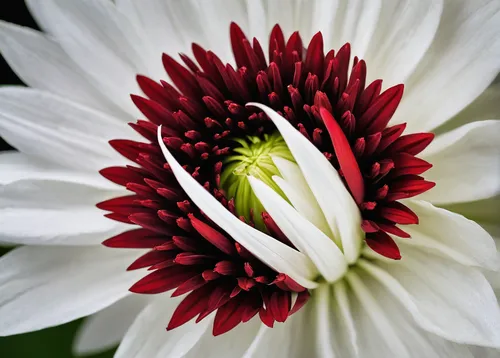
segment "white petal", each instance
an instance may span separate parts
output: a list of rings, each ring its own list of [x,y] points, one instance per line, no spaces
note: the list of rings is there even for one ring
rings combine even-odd
[[[313,298],[316,322],[317,333],[315,336],[315,342],[321,357],[326,358],[333,358],[337,357],[334,347],[339,343],[334,339],[336,338],[333,334],[336,324],[332,321],[331,312],[332,301],[328,285],[320,285],[314,292]]]
[[[378,335],[372,338],[380,341],[378,344],[382,347],[390,347],[391,354],[397,357],[410,357],[410,353],[402,340],[395,327],[392,323],[389,316],[385,315],[380,304],[365,286],[359,276],[351,270],[346,276],[347,281],[357,297],[363,310],[362,312],[356,312],[359,316],[366,315],[367,320],[371,321]],[[363,341],[363,335],[368,336],[367,332],[360,331],[360,343],[362,347],[368,345],[369,341]]]
[[[248,348],[254,339],[261,325],[261,320],[257,317],[255,317],[248,322],[239,325],[228,332],[222,335],[214,337],[210,329],[207,329],[201,338],[193,348],[182,358],[197,358],[201,357],[206,358],[230,358],[241,357]]]
[[[198,323],[191,321],[173,330],[167,332],[166,327],[171,316],[175,309],[182,299],[182,297],[171,298],[167,295],[156,295],[153,302],[148,305],[139,315],[127,332],[114,357],[119,358],[173,358],[184,357],[200,339],[212,323],[213,318],[208,317]]]
[[[145,308],[149,301],[150,296],[144,295],[130,295],[120,300],[108,307],[94,314],[86,319],[79,328],[73,343],[73,352],[78,355],[83,355],[94,354],[111,348],[118,345],[140,312]]]
[[[116,190],[117,192],[116,196],[125,195],[121,193],[127,193],[123,188],[109,181],[97,173],[87,172],[83,172],[64,168],[38,158],[32,157],[20,152],[11,151],[0,153],[0,184],[8,184],[20,180],[42,180],[72,182],[70,183],[81,184],[101,189]]]
[[[324,278],[330,282],[334,282],[343,276],[347,270],[348,266],[343,254],[334,242],[320,230],[300,214],[287,202],[278,194],[261,181],[249,175],[248,179],[255,194],[272,218],[287,237],[300,251],[308,256],[316,266]]]
[[[145,273],[139,272],[126,272],[127,265],[138,256],[138,250],[119,250],[100,247],[80,247],[76,248],[25,246],[13,250],[0,259],[0,335],[4,336],[32,331],[65,323],[98,311],[124,297],[129,293],[127,289]]]
[[[180,185],[195,204],[212,220],[259,259],[277,271],[288,275],[298,283],[305,287],[312,288],[318,285],[311,280],[317,272],[312,262],[306,256],[284,244],[242,222],[232,214],[220,203],[188,173],[184,170],[171,154],[164,144],[161,135],[161,126],[158,130],[158,140],[163,153],[173,172]]]
[[[320,151],[289,123],[275,112],[266,106],[256,103],[249,103],[248,105],[257,107],[263,110],[273,122],[283,137],[323,212],[336,240],[340,239],[347,262],[351,263],[355,262],[359,254],[363,237],[360,229],[361,217],[359,210],[353,199],[343,183],[337,172]]]
[[[28,88],[16,87],[2,87],[0,91],[0,133],[7,142],[24,153],[50,161],[62,166],[79,170],[89,170],[94,172],[109,166],[129,163],[111,148],[107,141],[111,139],[122,138],[127,139],[136,138],[136,134],[121,121],[97,111],[43,91]]]
[[[51,180],[30,180],[26,179],[0,186],[0,241],[21,244],[50,245],[98,245],[106,239],[133,227],[132,226],[111,220],[103,216],[105,212],[97,208],[94,204],[115,196],[116,192],[106,191],[75,183]]]
[[[436,187],[427,192],[420,195],[419,199],[439,204],[446,204],[478,200],[490,197],[500,193],[500,147],[497,142],[500,135],[500,120],[490,120],[471,123],[437,137],[425,151],[421,154],[421,158],[433,164],[433,168],[425,173],[425,179],[436,182]]]
[[[494,118],[500,118],[500,83],[495,83],[489,87],[469,105],[454,117],[433,131],[438,134],[446,133],[454,129],[471,122],[488,120]]]
[[[455,262],[409,246],[400,241],[399,246],[402,252],[403,260],[392,263],[377,262],[377,266],[384,269],[377,273],[372,267],[369,272],[388,288],[391,292],[408,310],[421,327],[444,338],[458,343],[479,345],[489,347],[500,347],[500,311],[497,300],[491,287],[482,274],[477,269],[464,266]]]
[[[352,270],[347,277],[353,293],[350,297],[352,313],[356,318],[355,325],[359,338],[360,357],[436,358],[452,357],[457,358],[473,358],[466,346],[452,343],[420,329],[398,301],[381,285],[374,279],[362,272]]]
[[[444,209],[438,208],[424,201],[408,200],[404,203],[419,216],[419,224],[405,227],[405,231],[411,235],[413,239],[403,239],[406,244],[422,247],[438,253],[465,265],[479,266],[495,270],[499,267],[495,244],[491,236],[479,225],[473,221],[468,219],[463,216]]]
[[[494,237],[500,237],[500,222],[498,219],[498,214],[500,211],[500,195],[490,198],[472,202],[443,205],[444,208],[450,211],[463,215],[479,224],[489,232]]]
[[[478,97],[494,79],[500,68],[500,62],[497,58],[500,54],[500,38],[497,33],[500,25],[500,2],[493,0],[447,0],[436,36],[429,49],[410,78],[405,84],[406,88],[403,98],[394,118],[394,123],[407,122],[407,129],[408,133],[432,130],[451,118]]]
[[[443,0],[422,0],[417,2],[412,0],[394,1],[383,1],[379,21],[369,45],[368,51],[364,57],[368,65],[368,83],[375,79],[383,79],[386,86],[391,86],[399,83],[403,83],[416,67],[430,45],[436,33],[443,8]]]
[[[338,331],[339,336],[343,338],[338,340],[341,345],[346,348],[338,347],[336,348],[343,352],[347,347],[352,351],[353,356],[358,357],[359,355],[359,347],[357,333],[354,323],[354,319],[349,301],[349,295],[345,280],[338,282],[332,286],[333,295],[333,299],[335,303],[336,315],[339,319],[334,321],[339,323],[339,327]],[[342,342],[347,342],[351,344],[345,344]],[[342,357],[342,354],[339,356]]]
[[[264,357],[283,358],[301,358],[311,356],[315,349],[314,342],[314,332],[311,320],[311,313],[310,311],[311,305],[306,305],[297,312],[287,319],[286,323],[275,323],[274,327],[270,328],[262,324],[255,338],[250,346],[245,353],[240,357],[245,358],[260,358]]]
[[[272,157],[273,161],[280,172],[282,178],[277,176],[273,177],[273,179],[283,192],[296,210],[328,236],[333,236],[325,217],[319,206],[304,177],[297,164],[291,162],[285,159],[278,157]]]
[[[34,16],[42,22],[76,64],[91,78],[102,93],[108,94],[108,98],[117,106],[134,116],[139,113],[129,98],[129,93],[141,93],[134,78],[139,73],[149,75],[151,67],[158,72],[161,67],[161,53],[158,53],[156,62],[148,61],[151,50],[147,44],[149,40],[134,27],[124,15],[119,12],[112,1],[92,0],[83,1],[73,0],[45,0],[43,6],[32,4],[30,8]],[[29,0],[29,4],[37,1]]]
[[[64,51],[58,43],[40,32],[5,22],[0,22],[0,51],[10,66],[23,81],[29,86],[54,93],[104,112],[121,116],[126,114],[118,108],[109,103],[104,95],[97,90],[85,75]]]
[[[336,19],[330,22],[333,27],[332,33],[333,39],[333,43],[326,43],[326,48],[332,48],[337,50],[346,43],[349,42],[352,47],[351,53],[363,59],[377,25],[379,18],[382,4],[382,0],[341,0],[336,11]]]

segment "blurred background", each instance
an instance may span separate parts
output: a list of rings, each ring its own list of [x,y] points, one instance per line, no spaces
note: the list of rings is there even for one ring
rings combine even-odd
[[[80,324],[81,320],[64,325],[47,329],[41,331],[9,337],[0,337],[0,358],[70,358],[74,357],[71,350],[72,342]],[[22,0],[4,0],[0,2],[0,19],[6,21],[33,28],[39,29],[27,10]],[[12,72],[0,55],[0,85],[23,85],[22,81]],[[101,354],[85,356],[91,358],[109,358],[113,356],[114,349]],[[0,136],[0,151],[13,150]],[[10,248],[0,246],[0,256],[8,252]]]

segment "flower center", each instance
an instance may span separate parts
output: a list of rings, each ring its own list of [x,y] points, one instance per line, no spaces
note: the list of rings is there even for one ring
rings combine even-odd
[[[234,139],[234,141],[240,145],[231,150],[235,153],[228,156],[223,162],[222,173],[220,179],[220,187],[224,190],[227,197],[234,198],[235,208],[237,214],[244,217],[249,221],[254,222],[256,227],[264,231],[266,230],[262,215],[264,208],[253,192],[247,177],[252,176],[259,179],[265,183],[284,198],[286,197],[274,180],[272,176],[279,176],[280,172],[274,164],[272,157],[274,156],[283,158],[293,162],[295,162],[284,140],[277,131],[269,135],[265,133],[262,137],[254,136],[249,136],[245,139]]]
[[[355,56],[351,65],[350,45],[324,53],[322,33],[315,34],[305,50],[300,35],[295,31],[287,41],[277,24],[271,32],[267,58],[258,40],[249,41],[237,24],[231,24],[230,35],[236,66],[224,65],[217,55],[193,43],[194,60],[182,54],[183,65],[167,55],[163,54],[163,64],[173,84],[138,76],[137,81],[147,98],[133,95],[132,100],[147,119],[130,124],[146,141],[113,140],[109,143],[120,153],[137,165],[105,168],[100,174],[131,191],[129,195],[98,203],[98,207],[109,212],[105,217],[133,225],[130,230],[104,241],[105,246],[119,248],[147,248],[151,249],[129,266],[129,270],[149,268],[150,273],[129,289],[134,293],[155,294],[173,290],[172,296],[186,295],[174,313],[167,328],[172,330],[194,318],[199,321],[215,312],[213,335],[222,334],[257,315],[268,326],[284,321],[306,303],[310,293],[286,274],[278,272],[261,261],[200,209],[180,186],[158,143],[158,126],[164,144],[183,168],[232,214],[268,235],[267,239],[279,241],[293,251],[297,249],[263,208],[249,188],[247,174],[259,178],[281,195],[272,178],[279,173],[271,159],[276,156],[293,161],[286,146],[268,117],[260,109],[245,107],[248,102],[259,102],[273,109],[314,145],[338,172],[359,208],[366,244],[380,254],[393,259],[400,259],[399,249],[390,235],[409,237],[398,225],[418,224],[418,217],[398,200],[415,196],[434,186],[419,176],[430,168],[430,164],[416,157],[433,139],[430,133],[403,134],[406,125],[387,126],[403,95],[403,85],[398,85],[381,92],[382,80],[366,85],[366,63]]]

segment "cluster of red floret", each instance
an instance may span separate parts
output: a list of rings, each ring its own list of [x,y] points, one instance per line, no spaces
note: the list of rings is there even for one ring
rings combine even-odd
[[[275,127],[262,111],[244,106],[249,102],[259,102],[271,107],[290,122],[320,150],[339,171],[362,213],[366,242],[374,251],[394,259],[400,258],[398,247],[388,234],[409,237],[397,224],[418,224],[417,216],[397,200],[414,196],[434,186],[419,176],[432,165],[416,157],[434,138],[428,133],[402,135],[406,125],[387,126],[402,97],[403,85],[394,86],[381,93],[382,81],[377,80],[366,86],[366,63],[355,57],[351,66],[350,44],[346,44],[336,54],[333,49],[324,55],[322,34],[317,32],[306,49],[297,31],[286,41],[279,26],[275,26],[270,34],[268,61],[258,40],[250,42],[236,24],[231,24],[230,36],[237,67],[224,63],[213,53],[193,44],[194,60],[181,53],[183,65],[164,53],[163,64],[174,86],[164,81],[157,82],[139,75],[137,80],[146,97],[132,96],[132,100],[147,119],[129,124],[147,141],[114,140],[110,142],[114,149],[138,165],[102,169],[101,174],[110,180],[127,188],[132,194],[100,203],[97,207],[110,212],[106,217],[139,226],[105,241],[103,245],[120,248],[147,248],[152,249],[129,266],[130,270],[146,268],[151,272],[130,289],[135,293],[153,294],[173,290],[172,296],[187,294],[174,313],[166,329],[173,329],[196,317],[197,322],[215,312],[213,335],[219,335],[258,315],[265,324],[272,327],[275,321],[282,322],[303,306],[309,297],[308,291],[284,274],[276,272],[261,262],[198,209],[180,187],[162,154],[156,139],[158,126],[162,125],[162,140],[186,170],[236,216],[234,198],[228,198],[219,186],[223,160],[235,144],[230,138],[262,135],[275,131]],[[262,216],[269,236],[293,246],[266,212]],[[253,226],[252,218],[239,218]]]

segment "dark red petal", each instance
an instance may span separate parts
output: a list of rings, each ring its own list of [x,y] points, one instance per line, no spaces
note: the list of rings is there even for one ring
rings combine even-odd
[[[401,259],[401,255],[398,247],[392,238],[387,234],[381,231],[367,235],[366,240],[367,245],[373,250],[383,256],[392,259],[397,260]]]
[[[400,84],[388,89],[378,96],[364,113],[358,120],[359,125],[363,128],[363,126],[368,134],[375,133],[383,130],[386,126],[394,114],[402,98],[404,89],[404,85]]]
[[[165,252],[153,250],[143,255],[134,261],[127,269],[128,270],[134,270],[143,268],[151,266],[159,263],[169,259],[168,255]]]
[[[174,266],[158,270],[146,276],[133,285],[129,290],[134,293],[153,294],[164,292],[176,288],[185,281],[190,279],[198,273],[196,270],[192,270],[183,266]]]
[[[404,152],[412,155],[416,155],[422,151],[431,143],[434,138],[434,133],[416,133],[402,136],[396,140],[393,144],[388,147],[387,150],[390,153]]]
[[[295,313],[299,310],[306,304],[309,299],[311,295],[310,295],[309,291],[305,290],[303,291],[298,293],[298,295],[294,305],[291,310],[290,309],[289,315],[291,315]]]
[[[218,309],[217,313],[214,320],[213,335],[216,336],[227,332],[237,326],[242,320],[242,315],[244,311],[241,309],[239,300],[233,299]]]
[[[156,246],[164,244],[167,240],[167,238],[145,229],[141,229],[131,230],[120,234],[106,240],[103,243],[104,246],[116,248],[152,248]]]
[[[307,49],[306,57],[305,61],[306,71],[316,75],[319,77],[323,75],[323,63],[324,59],[323,44],[323,37],[321,32],[317,32],[312,38]]]
[[[379,213],[381,217],[392,222],[399,224],[418,224],[418,216],[412,211],[404,205],[398,202],[391,202],[386,204],[379,209]]]
[[[180,326],[185,323],[189,321],[202,312],[206,307],[208,300],[209,295],[214,286],[206,285],[193,291],[185,297],[175,310],[167,326],[167,330],[171,330]]]
[[[330,113],[326,109],[322,108],[320,110],[321,116],[331,137],[332,143],[342,171],[352,195],[357,204],[362,203],[364,198],[364,182],[356,159],[347,139],[339,125]]]
[[[231,241],[218,231],[203,222],[190,214],[189,216],[192,225],[199,234],[213,245],[226,254],[231,255],[235,253],[235,248]]]
[[[394,175],[401,175],[412,174],[417,175],[421,174],[430,169],[433,165],[426,161],[404,152],[402,153],[398,153],[392,157],[395,167]]]
[[[201,287],[207,283],[207,282],[203,277],[201,274],[199,274],[186,281],[177,287],[177,289],[172,293],[171,297],[176,297],[184,294],[193,290],[195,290]]]
[[[201,97],[201,92],[195,77],[191,72],[181,65],[171,57],[164,53],[162,59],[164,67],[170,78],[177,88],[184,94],[190,97],[194,98]]]

